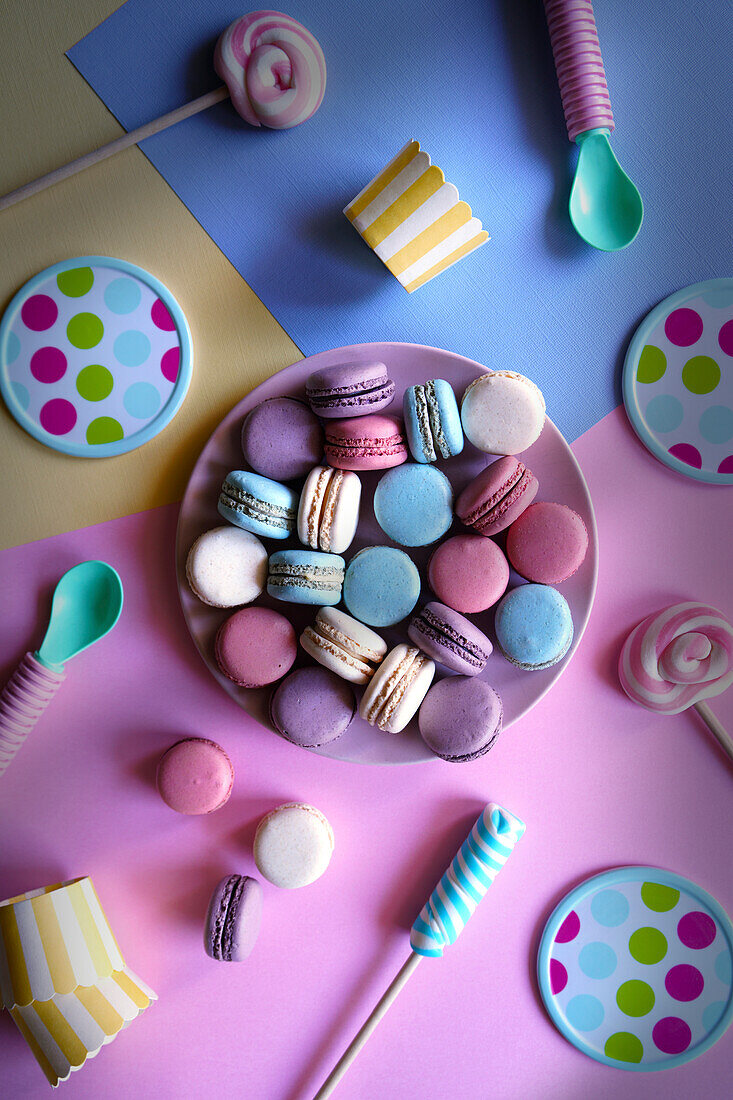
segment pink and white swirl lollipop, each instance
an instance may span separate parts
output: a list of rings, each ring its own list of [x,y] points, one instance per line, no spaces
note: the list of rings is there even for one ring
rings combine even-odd
[[[263,10],[247,14],[234,21],[220,36],[215,51],[214,68],[225,84],[77,159],[1,197],[0,211],[108,157],[206,109],[230,96],[235,109],[251,126],[278,129],[292,128],[311,118],[322,102],[326,81],[326,67],[323,53],[315,37],[291,16],[275,11]]]
[[[712,607],[694,602],[687,602],[674,605],[646,618],[628,636],[621,651],[618,668],[621,685],[629,698],[648,709],[661,714],[676,714],[691,707],[695,708],[728,755],[733,759],[733,741],[703,700],[720,694],[733,684],[733,626],[721,612]]]

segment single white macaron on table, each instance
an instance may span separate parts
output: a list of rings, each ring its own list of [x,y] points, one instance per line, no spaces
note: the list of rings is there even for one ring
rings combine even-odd
[[[328,820],[320,811],[310,804],[293,802],[280,805],[263,817],[257,828],[254,841],[254,858],[260,873],[270,882],[276,886],[287,889],[299,888],[315,882],[327,869],[334,849],[334,835]]]

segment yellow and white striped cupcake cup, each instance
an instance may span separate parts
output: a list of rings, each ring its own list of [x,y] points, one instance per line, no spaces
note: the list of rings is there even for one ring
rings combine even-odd
[[[101,1049],[156,999],[156,995],[125,963],[90,879],[86,877],[46,887],[0,902],[0,993],[3,1007],[8,1009],[46,1076],[54,1087]]]
[[[412,139],[396,156],[356,197],[344,210],[346,217],[408,292],[414,291],[486,242],[489,237],[467,203],[460,200],[457,188],[446,181],[443,173],[420,148],[420,143]]]

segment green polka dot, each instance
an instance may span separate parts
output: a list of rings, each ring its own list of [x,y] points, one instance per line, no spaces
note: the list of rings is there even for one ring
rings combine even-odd
[[[103,324],[99,317],[91,313],[80,313],[71,318],[67,326],[67,336],[71,344],[80,349],[88,349],[95,346],[101,341],[104,331]]]
[[[657,883],[645,882],[641,888],[641,897],[646,907],[655,912],[666,912],[674,908],[680,898],[680,891],[674,888]]]
[[[613,1034],[607,1039],[604,1050],[607,1057],[619,1061],[633,1063],[640,1063],[643,1056],[643,1045],[636,1035],[625,1032],[618,1032]]]
[[[56,281],[61,292],[68,297],[80,297],[86,294],[92,287],[94,280],[94,276],[90,267],[82,267],[63,272],[58,275]]]
[[[667,952],[667,940],[663,933],[654,927],[642,927],[633,933],[629,941],[629,952],[636,961],[646,965],[652,965],[663,959]]]
[[[717,386],[720,380],[721,372],[719,367],[715,360],[708,356],[699,355],[693,357],[686,362],[682,371],[682,380],[685,387],[691,392],[697,394],[706,394],[712,392]]]
[[[109,417],[98,417],[89,424],[86,434],[86,439],[89,444],[102,444],[114,442],[123,439],[124,433],[121,425],[116,419]]]
[[[629,1016],[636,1017],[647,1015],[655,1005],[655,996],[651,987],[645,982],[638,980],[630,980],[623,983],[619,988],[616,995],[617,1004],[623,1013]]]
[[[658,381],[665,373],[667,364],[665,355],[658,347],[651,345],[646,345],[641,352],[637,372],[637,382],[648,384]]]
[[[113,389],[113,376],[107,368],[98,364],[92,364],[82,369],[77,376],[76,383],[77,390],[82,397],[89,401],[100,401],[107,397]]]

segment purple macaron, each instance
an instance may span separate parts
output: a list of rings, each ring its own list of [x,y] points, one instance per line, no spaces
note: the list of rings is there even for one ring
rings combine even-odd
[[[323,418],[335,418],[361,416],[384,409],[392,402],[395,392],[395,384],[389,377],[385,364],[376,361],[364,363],[348,363],[316,371],[309,376],[306,383],[306,395],[313,411]]]
[[[412,642],[431,658],[450,670],[470,677],[478,675],[484,668],[492,651],[492,643],[477,627],[461,614],[440,602],[431,602],[426,605],[412,621],[408,629],[408,635]]]
[[[342,735],[351,723],[356,711],[356,699],[352,686],[333,672],[319,666],[300,668],[289,674],[273,692],[270,699],[270,717],[272,724],[284,738],[304,748],[314,748],[330,743]]]
[[[262,889],[258,881],[248,876],[233,874],[224,877],[213,892],[209,905],[204,932],[204,944],[206,952],[211,958],[221,961],[242,961],[249,956],[255,944],[260,929],[262,908]]]
[[[422,704],[418,719],[420,732],[426,744],[439,757],[452,762],[466,762],[476,759],[490,750],[502,728],[503,707],[500,697],[492,687],[483,680],[461,676],[443,678],[431,687]]]
[[[312,467],[320,463],[323,456],[324,434],[319,421],[303,401],[290,397],[278,397],[265,400],[254,407],[247,415],[242,425],[241,444],[245,460],[254,471],[275,481],[285,482],[306,476]]]

